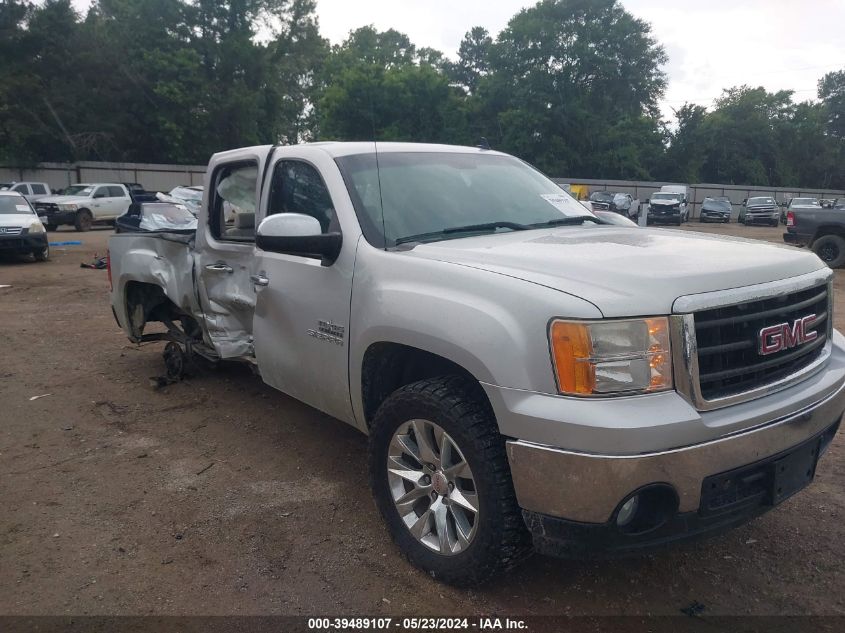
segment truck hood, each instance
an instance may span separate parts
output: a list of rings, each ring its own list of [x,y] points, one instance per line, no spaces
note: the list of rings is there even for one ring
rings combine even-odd
[[[30,212],[15,214],[0,214],[0,227],[28,227],[39,222],[37,217]]]
[[[651,207],[652,206],[678,206],[680,203],[680,199],[672,199],[670,200],[653,200],[649,203]]]
[[[674,300],[681,296],[769,282],[805,274],[823,268],[824,264],[814,254],[791,247],[752,240],[673,230],[603,226],[594,228],[580,227],[503,233],[416,245],[407,255],[467,266],[524,280],[576,296],[592,303],[607,317],[665,314],[671,313]]]
[[[62,204],[75,203],[77,204],[87,202],[90,198],[87,196],[74,196],[52,195],[51,196],[41,197],[37,199],[37,203],[49,203]]]

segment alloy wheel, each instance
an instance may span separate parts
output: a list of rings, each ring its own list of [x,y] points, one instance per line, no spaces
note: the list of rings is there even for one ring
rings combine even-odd
[[[394,504],[402,520],[412,535],[421,543],[430,549],[443,555],[453,555],[464,551],[471,543],[476,533],[479,520],[478,496],[472,472],[455,440],[438,425],[430,420],[414,419],[400,425],[391,439],[386,464],[389,487]]]

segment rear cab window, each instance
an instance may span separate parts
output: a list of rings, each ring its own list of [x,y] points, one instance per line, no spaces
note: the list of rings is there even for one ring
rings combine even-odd
[[[258,169],[256,161],[243,161],[218,167],[214,175],[208,223],[211,233],[215,240],[240,242],[254,242],[255,236],[256,194]]]

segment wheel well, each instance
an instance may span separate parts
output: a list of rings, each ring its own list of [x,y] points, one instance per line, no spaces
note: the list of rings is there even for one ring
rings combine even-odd
[[[441,356],[413,347],[395,343],[381,342],[372,344],[366,351],[362,363],[362,400],[366,422],[369,427],[378,409],[387,397],[401,387],[424,379],[444,375],[463,375],[478,385],[477,379],[468,371],[456,363]],[[479,385],[479,391],[487,402],[486,395]]]
[[[201,336],[201,332],[197,323],[191,316],[185,313],[167,296],[162,288],[154,284],[131,281],[126,286],[125,290],[126,312],[132,337],[140,340],[147,322],[158,322],[169,323],[180,321],[185,332],[190,336]]]
[[[823,225],[818,228],[812,238],[810,245],[822,237],[829,235],[836,235],[845,238],[845,227],[838,225]]]

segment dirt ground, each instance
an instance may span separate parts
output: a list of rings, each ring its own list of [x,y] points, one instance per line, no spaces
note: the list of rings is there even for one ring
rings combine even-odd
[[[81,234],[64,229],[51,238],[83,241],[83,245],[54,248],[50,263],[0,262],[0,309],[0,614],[169,614],[456,615],[460,614],[675,615],[696,600],[705,606],[704,614],[845,614],[845,520],[845,441],[841,432],[819,467],[815,484],[770,513],[726,535],[638,558],[601,562],[573,562],[535,556],[515,572],[479,589],[464,591],[441,585],[408,565],[392,545],[373,504],[366,481],[365,438],[351,428],[265,386],[245,368],[220,368],[156,391],[148,380],[163,373],[160,344],[131,346],[111,318],[106,271],[80,269],[79,264],[105,252],[110,229]],[[782,229],[691,224],[684,229],[744,235],[779,242]],[[845,326],[843,275],[837,271],[837,328]]]

